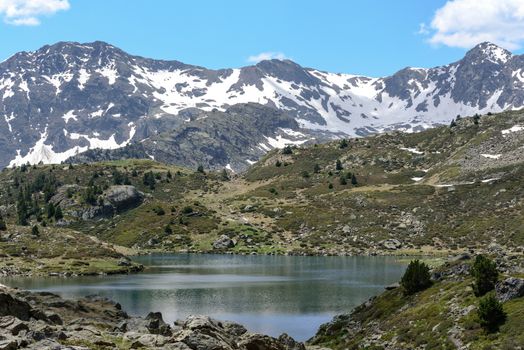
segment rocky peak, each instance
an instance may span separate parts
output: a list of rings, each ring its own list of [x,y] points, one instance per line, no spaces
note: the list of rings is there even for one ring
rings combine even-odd
[[[499,65],[503,65],[512,58],[512,53],[490,42],[483,42],[470,49],[467,53],[462,61],[474,63],[482,63],[488,61]]]

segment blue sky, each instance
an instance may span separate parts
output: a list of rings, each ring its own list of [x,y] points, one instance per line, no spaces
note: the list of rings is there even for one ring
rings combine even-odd
[[[217,1],[133,0],[0,0],[1,31],[0,61],[19,51],[34,50],[46,44],[62,41],[86,42],[100,40],[108,42],[130,53],[154,58],[174,59],[211,68],[237,67],[247,65],[256,58],[272,56],[288,57],[302,65],[330,71],[379,76],[391,74],[406,66],[429,67],[448,63],[460,59],[471,45],[486,39],[520,52],[524,34],[522,19],[515,20],[519,26],[501,31],[487,26],[479,28],[478,21],[483,19],[492,22],[504,16],[504,21],[510,21],[508,15],[492,9],[495,2],[517,6],[512,12],[521,9],[522,0],[368,0],[364,1],[336,0],[311,1],[279,0],[249,1],[225,0]]]

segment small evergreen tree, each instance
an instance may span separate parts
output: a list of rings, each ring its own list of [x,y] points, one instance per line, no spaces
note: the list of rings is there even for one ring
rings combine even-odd
[[[336,161],[336,170],[338,171],[343,170],[343,166],[341,161],[338,158]]]
[[[53,203],[51,202],[49,202],[46,207],[46,211],[47,217],[48,219],[54,217],[55,213],[55,207]]]
[[[333,189],[333,184],[331,183],[328,184],[328,189]]]
[[[315,164],[313,170],[314,173],[319,173],[321,169],[319,165],[320,164]]]
[[[500,325],[504,324],[506,320],[507,316],[503,309],[503,305],[498,301],[494,295],[490,293],[479,301],[479,306],[477,312],[480,321],[480,325],[489,333],[496,332],[499,330]]]
[[[471,269],[471,274],[474,278],[474,282],[473,286],[474,292],[476,296],[481,296],[494,289],[498,278],[498,273],[495,262],[488,258],[483,255],[478,255],[475,260],[473,265]]]
[[[28,210],[26,200],[23,189],[21,189],[19,193],[17,204],[17,220],[18,224],[24,226],[28,224]]]
[[[423,290],[431,286],[432,283],[430,279],[429,267],[425,263],[415,260],[410,262],[402,278],[400,283],[404,290],[404,295],[410,295]]]
[[[204,169],[203,165],[198,165],[197,169],[197,173],[198,172],[203,174],[204,173]]]
[[[168,179],[172,179],[172,172],[171,174],[170,170],[168,170],[166,176]]]
[[[454,119],[453,118],[450,124],[450,128],[453,128],[457,126],[457,125]]]
[[[275,166],[277,167],[281,167],[282,163],[280,160],[278,160],[275,162]]]
[[[54,217],[56,221],[60,220],[64,217],[63,216],[62,210],[60,206],[56,206],[55,210]]]
[[[479,124],[480,116],[479,114],[475,114],[473,117],[474,124],[477,125]]]
[[[173,231],[170,225],[168,225],[170,224],[166,225],[164,229],[164,233],[167,235],[171,235],[173,232]]]
[[[310,177],[310,174],[306,171],[304,171],[301,173],[302,177],[306,179]]]
[[[1,215],[0,216],[0,231],[5,231],[7,230],[7,226],[5,221]]]
[[[137,173],[136,169],[133,169],[131,175],[133,177],[137,177],[138,175],[138,171]]]
[[[341,185],[347,185],[347,181],[345,176],[343,175],[341,175],[339,179],[340,186]]]
[[[151,171],[144,173],[143,182],[143,184],[149,187],[151,189],[149,190],[154,190],[156,181],[153,173]]]
[[[34,225],[32,228],[31,233],[32,231],[32,235],[38,237],[39,235],[39,230],[37,225]]]
[[[346,139],[342,139],[339,144],[339,148],[342,149],[347,148],[349,145],[347,140]]]
[[[356,186],[358,183],[357,179],[355,175],[356,174],[351,174],[351,184],[354,186]]]
[[[282,154],[287,155],[293,154],[293,150],[292,150],[291,146],[288,145],[284,147],[282,151]]]

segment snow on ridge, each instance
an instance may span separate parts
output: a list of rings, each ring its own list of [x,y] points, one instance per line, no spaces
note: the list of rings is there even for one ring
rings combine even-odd
[[[400,150],[404,150],[414,154],[419,154],[417,155],[424,154],[424,152],[422,151],[417,150],[419,149],[413,148],[400,147]]]
[[[491,155],[493,154],[480,154],[482,157],[492,159],[499,159],[501,156],[501,154]]]
[[[516,125],[515,125],[511,127],[511,128],[503,130],[500,132],[504,135],[506,135],[513,132],[516,132],[524,130],[524,126]]]
[[[66,124],[68,123],[70,119],[74,119],[72,120],[77,121],[77,117],[74,110],[70,110],[65,114],[61,117],[63,118]]]

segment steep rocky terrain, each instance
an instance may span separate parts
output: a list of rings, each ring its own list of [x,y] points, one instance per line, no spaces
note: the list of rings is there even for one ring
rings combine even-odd
[[[174,61],[163,61],[134,56],[103,42],[85,43],[60,42],[32,52],[20,52],[0,64],[0,166],[43,163],[58,163],[90,149],[117,149],[132,143],[138,146],[140,142],[164,132],[159,144],[183,153],[178,157],[165,159],[187,166],[192,165],[187,159],[221,168],[229,164],[239,171],[269,149],[289,143],[300,143],[321,133],[323,138],[369,134],[391,130],[419,131],[442,123],[446,124],[458,114],[462,116],[522,108],[524,104],[523,73],[524,59],[490,43],[482,43],[471,50],[459,61],[436,68],[406,68],[388,77],[374,78],[355,75],[330,73],[303,67],[289,60],[262,61],[256,65],[235,69],[211,70]],[[241,140],[242,149],[228,143],[238,137],[222,125],[213,133],[195,139],[192,127],[205,131],[225,123],[217,120],[232,118],[233,125],[237,125],[241,113],[243,117],[242,129],[256,137]],[[282,128],[279,122],[266,124],[260,130],[261,120],[272,120],[275,112],[270,109],[286,112],[295,122],[292,128]],[[102,154],[102,159],[164,152],[162,148],[150,142],[146,147],[148,151],[136,150],[113,155]],[[269,110],[241,111],[228,108],[247,103],[256,103],[267,106]],[[210,143],[219,143],[224,153],[214,154],[206,150]],[[179,142],[196,148],[178,146]],[[206,112],[214,115],[206,121]],[[191,116],[199,118],[197,123]]]

